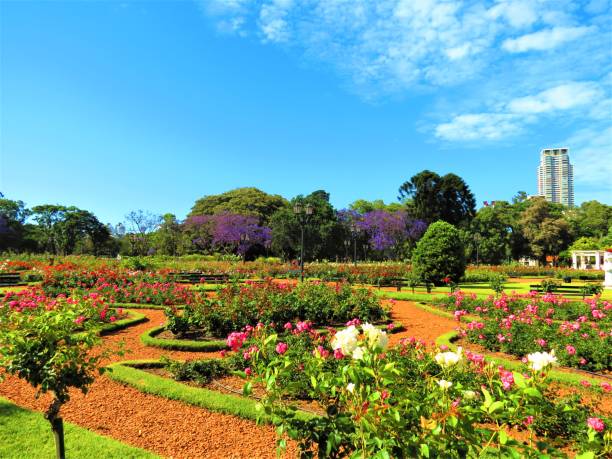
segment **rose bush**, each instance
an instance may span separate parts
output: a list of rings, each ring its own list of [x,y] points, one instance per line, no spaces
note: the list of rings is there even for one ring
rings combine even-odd
[[[387,310],[383,307],[379,298],[367,289],[354,289],[344,282],[331,286],[318,282],[306,282],[295,285],[275,282],[269,279],[262,283],[232,284],[219,291],[216,298],[201,298],[197,304],[192,304],[181,312],[175,308],[166,308],[166,313],[170,330],[177,334],[183,333],[191,329],[200,329],[210,336],[225,336],[232,331],[257,322],[273,324],[280,329],[284,323],[298,320],[309,321],[316,326],[339,325],[354,317],[371,322],[387,319]]]
[[[560,364],[596,371],[612,370],[612,355],[609,351],[612,347],[612,304],[599,298],[588,299],[581,301],[571,301],[558,295],[550,294],[539,295],[534,292],[528,295],[502,295],[498,298],[479,299],[474,296],[458,291],[449,296],[442,305],[448,309],[454,309],[457,319],[468,313],[480,316],[481,320],[470,320],[459,332],[471,341],[483,345],[489,350],[504,352],[521,357],[533,352],[556,350]]]
[[[482,356],[462,351],[431,352],[422,342],[411,339],[392,349],[386,349],[385,332],[368,325],[358,327],[352,322],[347,328],[329,336],[307,331],[280,335],[263,326],[250,329],[242,339],[234,342],[234,357],[248,363],[244,392],[249,395],[254,384],[265,388],[265,395],[261,401],[261,414],[278,426],[280,448],[285,446],[285,436],[297,440],[302,456],[347,457],[481,457],[489,455],[508,457],[536,456],[550,446],[533,438],[535,432],[545,436],[548,430],[539,421],[545,411],[550,411],[556,397],[546,382],[546,372],[554,362],[554,354],[533,355],[524,372],[513,372],[484,363]],[[562,419],[548,426],[570,436],[576,449],[602,455],[611,453],[609,420],[598,417],[587,422],[587,414],[579,403],[570,403],[556,414]],[[317,402],[320,415],[305,419],[299,412],[299,399]],[[579,412],[584,422],[571,433],[566,432],[563,422],[567,415]],[[512,425],[530,432],[530,441],[524,444],[511,437],[507,432]],[[286,344],[281,353],[277,348],[280,342]]]

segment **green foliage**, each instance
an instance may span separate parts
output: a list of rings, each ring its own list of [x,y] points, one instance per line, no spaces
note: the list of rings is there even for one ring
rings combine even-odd
[[[405,201],[412,217],[431,223],[440,220],[459,226],[467,225],[475,215],[475,199],[467,184],[458,176],[454,174],[448,174],[441,176],[429,170],[424,170],[413,177],[399,187],[399,198]]]
[[[285,323],[298,320],[309,321],[318,326],[323,326],[344,323],[355,318],[372,321],[378,321],[387,318],[387,312],[382,306],[379,299],[368,289],[354,289],[346,283],[333,287],[320,283],[305,282],[294,286],[267,281],[261,284],[234,284],[220,290],[216,298],[203,300],[199,303],[186,306],[182,313],[173,308],[167,308],[165,312],[168,320],[168,328],[180,337],[188,332],[199,330],[203,336],[226,337],[229,333],[261,322],[267,324],[274,323],[280,330]]]
[[[228,375],[230,371],[230,367],[227,360],[218,359],[214,359],[182,361],[173,360],[162,356],[161,360],[164,365],[166,370],[168,370],[176,381],[194,381],[202,385],[208,384],[211,380]]]
[[[549,392],[546,376],[549,366],[539,371],[523,369],[519,372],[512,372],[482,363],[471,354],[468,361],[461,351],[435,354],[425,349],[422,343],[408,341],[387,351],[384,335],[364,325],[362,334],[356,329],[347,328],[330,339],[313,341],[309,335],[301,338],[305,346],[295,345],[288,335],[279,335],[265,329],[257,330],[238,350],[238,354],[247,351],[251,376],[246,383],[243,391],[248,395],[255,384],[264,387],[266,392],[261,401],[261,416],[271,420],[277,426],[279,449],[286,447],[285,435],[298,442],[301,457],[314,457],[316,453],[324,457],[537,457],[538,453],[549,452],[551,445],[544,442],[524,444],[507,435],[507,428],[515,426],[533,431],[534,427],[525,419],[539,419],[543,410],[558,410],[563,408],[555,404],[556,395]],[[557,432],[571,439],[580,450],[604,455],[610,448],[608,433],[599,434],[587,429],[586,423],[569,428],[564,419],[553,424]],[[297,400],[315,401],[322,415],[308,419],[297,416],[299,410]],[[580,441],[588,434],[596,440],[587,444]],[[332,348],[347,356],[338,358],[332,357]]]
[[[504,289],[504,285],[506,281],[506,277],[501,274],[496,273],[492,273],[489,277],[489,285],[492,290],[498,295],[502,293]]]
[[[531,200],[530,206],[521,214],[520,223],[523,235],[528,243],[531,254],[542,261],[544,261],[547,255],[557,255],[568,246],[571,238],[569,225],[562,215],[562,206],[547,202],[544,198]]]
[[[305,260],[320,259],[330,259],[335,258],[337,254],[342,253],[345,237],[342,225],[337,221],[336,212],[329,201],[329,194],[322,190],[318,190],[305,197],[299,195],[291,201],[290,205],[282,208],[275,213],[269,222],[272,230],[272,250],[286,259],[296,258],[300,251],[300,240],[301,234],[299,221],[293,212],[293,205],[299,202],[304,206],[308,204],[313,205],[313,213],[305,228]]]
[[[267,224],[274,213],[280,209],[287,206],[287,201],[279,195],[270,195],[256,188],[248,187],[235,189],[218,195],[211,195],[198,199],[193,206],[189,216],[200,215],[213,215],[225,212],[236,214],[257,216],[260,220],[260,224]]]
[[[414,272],[424,281],[438,285],[442,285],[444,278],[449,277],[455,284],[462,278],[465,272],[466,264],[464,247],[460,239],[458,230],[451,224],[440,221],[430,225],[423,237],[418,243],[413,253],[412,262]]]

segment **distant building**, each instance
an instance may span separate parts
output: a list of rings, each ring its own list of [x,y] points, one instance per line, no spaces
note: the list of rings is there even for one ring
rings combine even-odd
[[[569,162],[569,148],[557,148],[553,149],[542,149],[540,157],[540,164],[538,167],[538,195],[543,196],[548,201],[562,204],[570,207],[574,206],[573,166]]]

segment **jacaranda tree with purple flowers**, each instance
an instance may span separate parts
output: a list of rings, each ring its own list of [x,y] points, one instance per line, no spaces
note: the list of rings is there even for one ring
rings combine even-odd
[[[353,210],[345,210],[338,213],[339,219],[349,231],[357,232],[358,240],[365,242],[372,251],[371,255],[383,258],[385,257],[396,258],[406,255],[416,240],[420,238],[428,227],[423,221],[411,219],[405,211],[397,211],[391,212],[383,210],[375,210],[360,214]]]
[[[256,248],[265,249],[269,248],[271,241],[271,231],[269,227],[259,225],[258,217],[253,216],[225,213],[214,215],[202,215],[189,217],[184,224],[184,230],[189,236],[195,251],[220,251],[228,253],[233,253],[244,256],[250,251]]]

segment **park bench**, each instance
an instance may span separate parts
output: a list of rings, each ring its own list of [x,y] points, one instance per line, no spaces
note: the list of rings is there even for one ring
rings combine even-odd
[[[181,283],[196,284],[200,283],[217,284],[227,283],[231,277],[227,274],[210,274],[199,272],[173,272],[168,274],[174,282]]]
[[[13,286],[17,286],[26,285],[21,280],[20,274],[15,272],[6,272],[4,273],[0,273],[0,287]]]
[[[553,288],[552,293],[557,294],[562,294],[566,296],[580,296],[585,297],[584,286],[568,285],[560,285]],[[540,293],[544,292],[542,285],[538,284],[530,284],[530,290]]]

